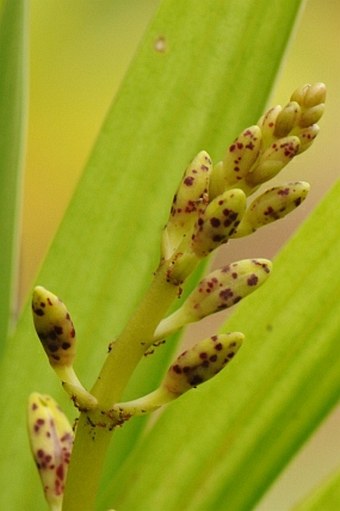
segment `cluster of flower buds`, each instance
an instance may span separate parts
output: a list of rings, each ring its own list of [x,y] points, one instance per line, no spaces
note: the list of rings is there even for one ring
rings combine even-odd
[[[71,396],[78,408],[83,409],[91,409],[96,407],[97,403],[96,399],[83,387],[78,378],[73,367],[76,354],[76,335],[72,319],[64,303],[55,295],[41,286],[36,286],[33,293],[32,304],[33,319],[36,331],[51,365],[62,382],[65,390]]]
[[[248,198],[265,182],[272,178],[297,155],[306,150],[312,143],[319,131],[317,123],[323,113],[326,90],[322,83],[306,85],[296,90],[285,107],[277,106],[271,109],[254,125],[243,131],[229,147],[223,160],[215,165],[205,151],[200,152],[187,168],[174,197],[169,218],[162,235],[162,250],[160,268],[166,271],[155,273],[160,276],[178,289],[195,268],[198,262],[230,239],[246,236],[269,223],[282,218],[297,207],[305,199],[310,186],[302,181],[276,186],[266,190],[248,204]],[[131,401],[113,404],[112,409],[103,410],[113,421],[113,425],[120,424],[132,416],[142,414],[156,409],[211,378],[221,371],[237,352],[244,338],[241,332],[218,334],[203,340],[180,355],[170,367],[159,387],[149,394]],[[258,288],[270,275],[271,263],[265,259],[246,259],[226,265],[212,272],[203,278],[180,307],[171,314],[160,321],[151,338],[142,343],[147,349],[183,326],[231,306]],[[59,298],[39,285],[34,291],[32,303],[34,325],[50,363],[78,408],[82,410],[94,410],[99,408],[97,401],[81,384],[73,368],[76,351],[76,339],[74,326],[67,308]],[[33,453],[41,475],[46,496],[53,510],[61,509],[60,498],[73,438],[72,431],[57,404],[50,397],[33,394],[29,402],[29,430]]]
[[[29,396],[27,413],[28,421],[28,431],[31,448],[35,462],[39,472],[45,496],[51,511],[57,511],[61,510],[65,482],[72,449],[74,436],[72,428],[63,412],[58,405],[50,396],[34,393]]]
[[[271,179],[297,155],[309,147],[318,133],[317,122],[324,112],[325,85],[319,83],[298,88],[292,95],[290,101],[285,107],[277,106],[272,108],[259,120],[258,124],[245,129],[229,147],[224,159],[215,165],[206,151],[200,152],[188,166],[173,200],[169,218],[163,232],[162,245],[162,262],[169,265],[168,280],[178,285],[182,284],[195,267],[198,261],[232,238],[242,237],[251,234],[259,228],[285,216],[301,204],[309,190],[309,184],[302,181],[290,183],[268,189],[247,204],[248,197],[258,190],[261,184]],[[185,325],[233,305],[259,287],[270,276],[271,262],[265,259],[248,259],[229,264],[212,272],[203,279],[180,307],[160,322],[154,333],[154,342],[158,341]],[[240,347],[241,333],[213,337],[198,344],[191,350],[182,354],[170,368],[160,387],[146,396],[132,401],[115,405],[114,410],[121,419],[152,410],[173,399],[192,387],[208,379],[221,369],[228,356],[216,357],[216,346]],[[227,336],[237,336],[230,345]],[[216,360],[216,365],[209,363]]]
[[[324,84],[319,83],[312,85],[306,85],[298,89],[292,94],[290,102],[284,107],[278,106],[272,108],[259,120],[258,124],[245,129],[229,147],[224,160],[214,165],[206,152],[200,152],[188,167],[174,197],[169,219],[163,233],[162,252],[164,260],[174,260],[172,271],[173,279],[179,281],[184,280],[190,270],[198,260],[206,256],[229,239],[244,236],[273,221],[282,218],[299,205],[306,197],[310,186],[304,182],[289,183],[266,191],[247,207],[247,197],[256,191],[261,184],[271,179],[296,156],[308,148],[318,134],[319,128],[317,122],[323,114],[326,89]]]

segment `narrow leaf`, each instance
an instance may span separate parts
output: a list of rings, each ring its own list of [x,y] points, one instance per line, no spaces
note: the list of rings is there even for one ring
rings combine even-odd
[[[22,180],[22,168],[25,130],[27,81],[26,76],[27,28],[26,24],[27,3],[23,0],[3,0],[0,6],[0,147],[0,263],[0,354],[3,350],[9,327],[13,326],[16,302],[15,296],[18,265],[18,242]]]
[[[302,501],[298,505],[294,507],[293,511],[333,511],[339,507],[340,497],[340,470],[334,473],[323,482],[320,486],[316,488]]]

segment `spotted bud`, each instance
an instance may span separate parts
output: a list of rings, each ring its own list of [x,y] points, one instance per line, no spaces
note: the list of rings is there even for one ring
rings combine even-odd
[[[210,177],[209,196],[212,199],[221,194],[226,190],[231,188],[243,188],[244,182],[244,178],[250,171],[258,156],[261,145],[261,129],[257,126],[251,126],[242,132],[229,147],[223,162],[218,163],[214,168]]]
[[[282,218],[298,207],[304,200],[309,192],[310,186],[308,183],[300,181],[301,182],[289,183],[283,186],[279,186],[269,189],[254,200],[246,211],[233,237],[237,238],[248,235],[255,231],[259,228],[272,222]]]
[[[271,108],[259,119],[258,124],[261,130],[262,138],[262,148],[266,148],[270,146],[277,138],[275,135],[275,131],[276,123],[278,117],[282,110],[282,107],[279,105]]]
[[[300,154],[309,148],[312,144],[314,140],[317,136],[320,130],[319,126],[317,124],[313,124],[313,125],[303,129],[299,130],[299,137],[300,141],[299,154]]]
[[[34,325],[38,336],[48,357],[49,361],[52,366],[72,366],[76,353],[76,342],[75,331],[71,317],[64,303],[55,295],[41,286],[36,286],[33,293],[32,306]]]
[[[169,316],[161,321],[154,334],[154,339],[156,340],[167,336],[174,331],[189,323],[197,321],[209,315],[232,306],[254,291],[265,282],[269,275],[271,270],[271,261],[264,259],[247,259],[229,264],[212,272],[200,281],[198,285],[185,301],[182,306]]]
[[[294,157],[299,152],[300,142],[299,138],[296,136],[290,136],[277,140],[279,141],[273,143],[261,156],[258,162],[251,173],[247,177],[247,182],[253,186],[261,184],[277,175]]]
[[[134,400],[115,404],[112,408],[111,413],[117,419],[118,424],[134,416],[146,414],[155,410],[167,403],[177,398],[187,391],[207,381],[220,372],[233,358],[239,349],[244,339],[244,334],[237,332],[215,335],[201,341],[191,348],[181,354],[169,368],[160,386],[154,391],[146,395]]]
[[[191,247],[196,256],[200,258],[205,257],[223,243],[226,243],[235,230],[246,208],[246,197],[243,191],[239,189],[232,189],[215,198],[207,207],[202,215],[198,218],[192,240]]]
[[[41,480],[46,499],[50,507],[51,511],[57,511],[61,509],[65,482],[72,449],[74,435],[70,424],[58,405],[50,396],[37,393],[30,394],[28,405],[28,431],[31,449]]]
[[[182,242],[183,238],[190,237],[191,231],[200,212],[204,210],[208,202],[208,185],[212,162],[209,156],[205,151],[201,151],[193,160],[186,170],[177,192],[174,197],[171,210],[170,217],[163,234],[163,256],[167,259],[174,253],[176,249]]]
[[[215,335],[201,341],[191,348],[183,352],[170,367],[161,385],[165,389],[171,394],[178,396],[189,390],[210,379],[222,370],[225,366],[235,355],[239,349],[244,338],[244,334],[237,332]]]

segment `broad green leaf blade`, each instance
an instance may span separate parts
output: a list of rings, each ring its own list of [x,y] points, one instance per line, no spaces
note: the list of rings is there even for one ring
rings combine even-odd
[[[13,317],[15,305],[15,292],[18,263],[18,247],[19,221],[22,179],[22,167],[24,143],[26,111],[26,90],[27,86],[26,73],[27,28],[26,23],[27,3],[22,0],[3,0],[0,4],[0,149],[0,265],[0,352],[2,354],[9,328],[13,322]]]
[[[177,183],[188,161],[203,147],[216,159],[222,157],[228,142],[244,127],[255,122],[262,112],[276,73],[299,6],[301,1],[276,1],[275,8],[265,0],[258,0],[255,13],[253,2],[190,0],[183,2],[166,0],[148,31],[120,92],[108,116],[79,186],[39,277],[39,283],[61,296],[68,306],[74,319],[80,342],[77,369],[86,386],[91,385],[105,356],[108,343],[121,329],[149,282],[158,258],[159,237]],[[27,507],[38,511],[44,507],[42,497],[38,502],[39,484],[28,450],[23,421],[27,395],[34,390],[50,393],[65,407],[66,400],[47,363],[33,331],[29,308],[27,308],[7,352],[2,369],[2,409],[7,411],[1,417],[2,483],[1,502],[4,508],[19,508],[24,498]],[[20,486],[11,478],[13,462]]]
[[[294,507],[294,511],[331,511],[335,510],[339,507],[340,499],[340,469],[337,472],[333,474],[324,482],[318,487],[299,504]]]
[[[338,401],[340,389],[340,363],[338,352],[340,329],[340,276],[339,271],[340,231],[337,214],[340,195],[339,182],[295,237],[287,245],[275,262],[273,275],[264,286],[241,304],[223,330],[242,330],[246,336],[246,343],[231,366],[211,381],[170,405],[130,458],[125,468],[109,490],[116,495],[110,503],[122,511],[143,509],[169,511],[181,508],[187,511],[223,511],[227,508],[236,511],[252,509],[266,489],[305,440]]]

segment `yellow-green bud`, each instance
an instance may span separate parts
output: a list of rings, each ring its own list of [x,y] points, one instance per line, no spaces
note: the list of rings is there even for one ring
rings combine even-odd
[[[197,287],[190,295],[183,305],[183,307],[191,321],[196,321],[206,316],[232,306],[257,289],[268,278],[272,266],[270,260],[258,258],[259,259],[246,259],[235,262],[218,269],[212,272],[200,281]]]
[[[32,303],[33,318],[36,331],[52,366],[71,366],[76,356],[76,341],[74,325],[65,304],[55,295],[40,285],[34,288]]]
[[[300,145],[298,153],[300,154],[310,147],[314,140],[317,136],[320,130],[319,126],[317,124],[313,124],[313,125],[303,129],[299,130],[299,133]]]
[[[302,128],[308,127],[318,122],[318,121],[322,116],[325,110],[325,106],[324,104],[320,104],[313,107],[303,112],[300,118],[299,126]]]
[[[274,187],[267,190],[253,201],[245,213],[233,237],[238,238],[243,236],[247,236],[259,228],[272,222],[282,218],[299,206],[304,200],[309,192],[310,186],[307,182],[299,181],[300,182],[291,183],[281,186]]]
[[[278,138],[286,137],[296,125],[298,121],[300,115],[301,109],[297,102],[292,101],[285,106],[282,110],[277,117],[274,130],[274,136]]]
[[[215,198],[207,207],[202,215],[198,218],[192,240],[191,247],[196,256],[201,258],[206,256],[222,244],[227,242],[229,238],[235,230],[241,219],[246,207],[246,197],[243,191],[239,189],[232,189]]]
[[[216,270],[212,272],[202,279],[180,308],[166,318],[162,320],[156,329],[154,335],[155,340],[166,337],[186,324],[197,321],[209,315],[232,306],[254,291],[268,278],[272,266],[270,260],[258,258],[260,259],[247,259],[232,263]]]
[[[28,415],[28,429],[30,444],[33,456],[40,475],[41,480],[46,499],[50,507],[51,511],[61,510],[65,482],[72,449],[74,436],[71,425],[57,403],[49,395],[42,395],[38,393],[32,393],[29,398],[27,411]]]
[[[314,107],[314,106],[325,102],[326,96],[326,88],[325,84],[320,82],[312,85],[308,84],[302,86],[296,89],[293,93],[291,97],[291,101],[296,101],[302,106],[308,108]]]
[[[251,186],[259,185],[272,178],[281,171],[283,167],[287,165],[294,157],[298,153],[300,145],[300,139],[296,136],[290,136],[278,140],[271,145],[261,156],[258,162],[251,173],[248,174],[247,181]]]
[[[262,136],[262,148],[264,149],[271,145],[276,139],[275,133],[276,121],[278,117],[282,110],[282,107],[279,105],[271,108],[259,119],[258,124],[261,130]]]
[[[209,154],[202,150],[193,160],[186,170],[182,180],[173,200],[170,216],[166,227],[163,234],[163,255],[167,260],[182,242],[185,237],[190,237],[192,229],[198,216],[204,209],[208,202],[208,196],[209,178],[212,163]]]
[[[258,156],[261,145],[261,131],[259,127],[255,125],[248,128],[241,133],[229,147],[223,162],[218,163],[214,168],[210,177],[209,194],[210,200],[221,194],[226,190],[232,187],[243,188],[242,183],[245,177],[250,171]]]
[[[239,332],[234,332],[225,334],[215,335],[201,341],[191,348],[181,354],[170,367],[161,385],[168,392],[176,397],[210,379],[224,368],[227,363],[232,359],[239,349],[244,338],[243,334]]]

